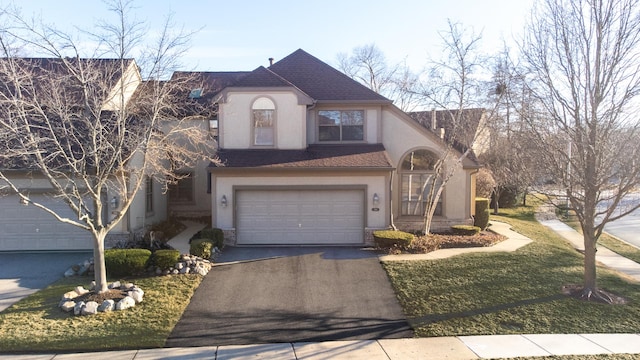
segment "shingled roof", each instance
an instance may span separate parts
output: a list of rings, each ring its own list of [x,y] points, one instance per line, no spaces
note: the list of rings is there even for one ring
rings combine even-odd
[[[318,101],[342,101],[392,103],[392,101],[364,86],[341,72],[299,48],[296,51],[270,66],[269,69],[280,76],[293,84],[312,98]]]
[[[273,169],[351,169],[355,168],[388,170],[393,168],[391,163],[382,144],[367,144],[365,145],[311,145],[307,149],[297,150],[262,149],[221,149],[218,153],[221,165],[212,164],[211,167],[218,170],[234,168]]]

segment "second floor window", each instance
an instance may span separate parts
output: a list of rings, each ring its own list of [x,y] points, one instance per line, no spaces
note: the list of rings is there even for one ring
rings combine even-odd
[[[253,145],[262,146],[274,146],[275,130],[275,104],[269,98],[259,98],[255,100],[252,106],[253,139]]]
[[[319,141],[360,141],[364,140],[364,110],[322,110],[318,112],[318,134]]]

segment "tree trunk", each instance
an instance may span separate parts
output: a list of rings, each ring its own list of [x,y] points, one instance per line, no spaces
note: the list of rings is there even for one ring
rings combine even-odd
[[[105,261],[104,250],[104,241],[107,233],[99,232],[96,234],[94,234],[94,278],[96,285],[95,290],[100,293],[108,291],[107,282],[107,278]]]
[[[596,243],[594,238],[592,234],[586,234],[585,232],[584,239],[585,252],[584,257],[584,292],[594,292],[597,286],[596,281]]]
[[[495,189],[494,192],[493,210],[493,214],[498,216],[499,212],[499,199],[501,192],[500,190]]]

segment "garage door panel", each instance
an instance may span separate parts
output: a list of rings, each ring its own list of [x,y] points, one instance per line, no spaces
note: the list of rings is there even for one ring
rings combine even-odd
[[[363,242],[364,224],[364,190],[321,190],[239,190],[236,195],[236,213],[237,219],[236,224],[238,244],[359,244]]]
[[[16,196],[2,196],[0,200],[0,251],[63,250],[69,250],[92,249],[91,235],[86,231],[69,224],[61,223],[49,214],[34,206],[22,206]],[[31,195],[32,200],[45,204],[63,216],[73,218],[73,213],[66,205],[44,195]]]

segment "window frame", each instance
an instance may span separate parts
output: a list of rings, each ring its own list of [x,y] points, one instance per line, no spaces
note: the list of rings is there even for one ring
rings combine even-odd
[[[145,213],[146,215],[150,215],[154,213],[154,193],[153,178],[149,176],[146,176],[145,181]]]
[[[437,175],[433,167],[435,164],[431,162],[426,162],[430,168],[408,169],[404,167],[408,157],[418,151],[427,151],[434,159],[438,158],[435,152],[429,149],[421,148],[407,152],[400,162],[399,171],[399,185],[400,207],[399,212],[402,217],[424,217],[427,209],[428,195],[431,184],[424,188],[421,200],[419,193],[415,193],[416,200],[413,195],[408,192],[414,193],[411,189],[411,184],[415,181],[414,176],[419,176],[418,184],[423,184],[428,179],[429,183],[433,181],[432,177]],[[443,189],[433,216],[444,216],[444,201],[446,189]],[[442,184],[442,179],[436,179],[436,184]],[[418,209],[418,212],[414,211],[410,211],[410,209]]]
[[[259,96],[252,103],[250,111],[251,111],[251,146],[256,147],[276,147],[276,133],[277,111],[275,101],[269,97],[265,96]],[[258,130],[264,130],[266,129],[270,129],[271,137],[270,142],[263,143],[258,141],[259,136],[264,132]],[[270,124],[269,126],[257,126],[257,114],[261,114],[262,122],[266,118]]]
[[[363,109],[321,109],[316,112],[317,120],[317,124],[316,128],[317,132],[317,141],[320,143],[357,143],[364,142],[366,138],[365,134],[366,124],[366,111]],[[320,120],[323,112],[329,113],[334,112],[339,113],[339,124],[336,125],[332,124],[322,124]],[[362,123],[358,125],[346,124],[347,113],[356,113],[356,112],[361,114],[360,118]],[[321,129],[337,128],[338,139],[332,139],[324,140]],[[345,139],[345,133],[349,133],[344,128],[360,128],[361,138],[353,139],[355,138]],[[330,118],[328,115],[323,117]]]

